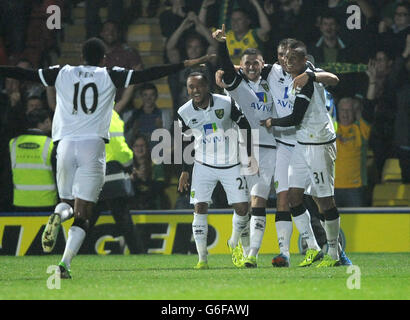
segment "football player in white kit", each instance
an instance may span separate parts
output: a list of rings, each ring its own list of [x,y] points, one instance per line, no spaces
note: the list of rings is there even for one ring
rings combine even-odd
[[[191,99],[177,110],[178,123],[185,138],[191,136],[194,140],[194,166],[192,174],[192,183],[190,195],[190,201],[194,206],[194,218],[192,224],[193,234],[199,258],[195,269],[208,269],[207,246],[208,224],[207,218],[208,206],[211,200],[212,193],[218,181],[220,181],[227,195],[228,203],[232,205],[235,211],[233,218],[233,233],[229,243],[232,249],[237,247],[241,233],[247,224],[248,200],[249,195],[245,180],[241,173],[241,166],[239,154],[239,147],[238,126],[242,134],[246,131],[247,157],[251,158],[252,149],[250,125],[233,98],[209,92],[209,81],[203,73],[195,72],[189,75],[187,79],[187,90]],[[179,180],[178,191],[189,190],[189,175],[186,164],[189,159],[183,158],[183,167]],[[183,149],[186,156],[189,142],[184,141]],[[235,263],[235,255],[233,251],[233,262]]]
[[[274,180],[277,197],[277,211],[275,217],[275,223],[277,234],[280,253],[271,260],[274,267],[288,267],[290,262],[290,255],[289,250],[290,244],[290,240],[293,230],[292,216],[296,226],[302,236],[306,241],[310,249],[314,249],[317,255],[316,259],[321,258],[322,253],[314,235],[310,222],[310,215],[308,211],[302,213],[290,212],[288,197],[288,169],[290,161],[296,142],[296,130],[294,126],[289,127],[276,127],[274,132],[277,143],[277,150],[276,167]],[[268,80],[270,89],[274,98],[276,110],[279,117],[284,117],[290,115],[293,110],[293,102],[290,98],[292,89],[295,86],[303,87],[309,78],[308,74],[304,72],[293,79],[287,71],[284,58],[288,45],[297,41],[294,39],[284,39],[279,44],[277,49],[278,63],[271,66],[264,67],[269,70]],[[321,71],[319,75],[317,72],[315,81],[328,85],[336,85],[338,81],[337,77],[330,73]],[[300,265],[305,267],[311,263],[311,254],[310,253]]]
[[[289,43],[285,58],[286,69],[294,79],[303,73],[307,73],[308,81],[303,88],[296,86],[295,90],[289,91],[290,101],[293,105],[293,110],[290,115],[275,119],[271,118],[261,121],[261,125],[269,128],[273,126],[278,127],[296,127],[296,144],[291,159],[288,172],[289,180],[289,192],[288,197],[291,211],[294,218],[300,216],[309,214],[303,204],[303,195],[306,190],[314,197],[325,217],[325,228],[328,245],[328,253],[317,267],[326,267],[340,265],[338,250],[338,238],[340,226],[340,218],[334,202],[334,164],[336,156],[336,146],[335,142],[336,136],[332,120],[326,108],[325,101],[325,94],[323,85],[316,82],[316,72],[306,67],[307,57],[306,45],[299,41]],[[307,266],[320,259],[321,253],[320,249],[311,248],[307,240],[309,246],[304,262]],[[302,230],[301,235],[306,236],[302,233],[310,230]]]
[[[251,48],[246,49],[243,53],[240,60],[240,68],[237,72],[230,58],[226,45],[225,26],[222,24],[222,29],[214,31],[213,36],[220,44],[219,54],[223,71],[223,80],[226,85],[225,88],[226,93],[230,96],[238,103],[249,122],[252,129],[258,130],[258,141],[254,140],[252,141],[254,148],[258,148],[257,159],[259,171],[255,174],[245,176],[250,191],[251,201],[251,213],[249,229],[249,236],[243,234],[241,238],[244,253],[243,262],[244,266],[250,268],[257,267],[257,256],[262,243],[266,224],[266,206],[270,191],[271,183],[275,171],[276,151],[276,143],[273,134],[273,130],[260,127],[260,120],[264,120],[268,117],[277,117],[273,100],[266,77],[267,73],[261,76],[261,72],[264,65],[262,54],[259,50]],[[237,257],[238,260],[243,257]]]
[[[109,139],[109,130],[116,89],[125,87],[129,85],[154,80],[202,62],[206,61],[209,57],[203,57],[193,60],[188,60],[178,64],[159,66],[140,71],[127,70],[120,68],[108,68],[102,67],[105,55],[105,45],[100,39],[92,38],[84,43],[82,49],[84,65],[76,66],[66,65],[62,67],[56,66],[36,71],[12,67],[0,67],[0,73],[8,77],[39,82],[46,86],[55,86],[57,94],[57,104],[53,120],[52,135],[53,141],[58,144],[57,151],[57,182],[58,190],[61,201],[56,207],[47,224],[42,237],[42,244],[44,252],[51,252],[54,247],[60,226],[62,222],[74,216],[74,221],[69,231],[63,258],[59,264],[61,278],[71,278],[70,264],[72,259],[79,251],[87,232],[92,211],[104,183],[105,169],[105,144]]]

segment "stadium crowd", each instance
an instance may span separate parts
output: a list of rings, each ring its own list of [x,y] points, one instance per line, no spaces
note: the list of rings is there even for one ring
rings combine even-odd
[[[137,70],[145,69],[142,58],[136,49],[128,45],[124,36],[130,23],[137,24],[141,16],[158,19],[162,35],[166,41],[164,47],[164,63],[175,63],[209,54],[216,54],[218,45],[212,37],[212,31],[224,24],[227,29],[227,45],[232,61],[238,64],[242,51],[251,46],[262,51],[266,63],[277,62],[276,48],[283,38],[295,38],[306,43],[313,65],[338,75],[340,83],[328,91],[328,105],[337,123],[337,151],[335,189],[335,199],[338,207],[358,207],[371,205],[372,187],[381,181],[383,168],[387,159],[394,158],[399,159],[403,183],[410,183],[410,4],[407,0],[221,0],[183,0],[155,1],[121,0],[91,1],[47,0],[25,1],[3,0],[0,4],[0,65],[14,65],[24,68],[43,68],[56,64],[61,51],[60,43],[64,36],[64,26],[72,23],[72,11],[77,6],[86,6],[85,24],[87,37],[99,36],[108,48],[105,62],[107,67],[117,66]],[[134,157],[128,172],[133,190],[128,198],[130,209],[169,209],[190,207],[187,193],[180,194],[175,207],[171,208],[166,190],[171,186],[170,181],[180,173],[180,166],[154,163],[150,155],[155,143],[151,139],[152,132],[159,127],[172,131],[178,108],[189,100],[186,85],[187,76],[194,71],[201,71],[208,75],[212,92],[223,93],[223,89],[216,84],[214,75],[220,66],[217,57],[203,65],[186,69],[168,77],[168,81],[173,103],[168,120],[157,104],[158,90],[154,84],[133,85],[117,91],[115,109],[124,123],[124,138]],[[38,84],[6,78],[0,78],[0,211],[14,211],[18,206],[13,200],[12,138],[35,131],[50,136],[52,116],[56,106],[55,90]],[[51,30],[46,27],[47,9],[51,5],[58,5],[62,10],[63,29]],[[226,207],[227,203],[222,188],[218,185],[213,196],[213,207]],[[108,6],[108,20],[101,23],[98,14],[99,6]],[[141,97],[142,105],[134,105],[134,99],[137,95]],[[54,167],[54,153],[50,151],[49,165]],[[55,202],[38,207],[53,207],[58,203],[55,192]],[[270,206],[274,207],[275,196],[273,187]],[[368,157],[374,160],[369,166]]]

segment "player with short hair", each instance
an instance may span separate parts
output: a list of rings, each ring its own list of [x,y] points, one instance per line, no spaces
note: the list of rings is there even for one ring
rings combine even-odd
[[[306,73],[308,78],[307,83],[302,87],[296,84],[296,90],[289,90],[289,98],[293,105],[293,110],[290,115],[275,119],[271,118],[261,121],[261,125],[269,128],[273,126],[278,127],[288,127],[295,126],[297,143],[291,158],[288,172],[289,178],[289,192],[288,196],[291,212],[294,218],[303,215],[310,215],[303,204],[303,195],[305,191],[313,195],[325,217],[325,227],[328,245],[328,253],[317,267],[327,267],[340,265],[338,250],[338,238],[340,226],[340,218],[334,202],[334,163],[336,156],[336,136],[332,120],[326,108],[324,85],[314,82],[317,74],[310,68],[306,66],[307,58],[306,46],[300,41],[296,41],[289,44],[285,57],[285,63],[287,70],[291,75],[294,82],[297,76]],[[308,248],[305,260],[301,264],[307,266],[320,259],[322,254],[320,248],[314,249]],[[302,237],[305,235],[301,231]]]
[[[257,256],[262,243],[266,224],[266,206],[270,191],[271,183],[275,171],[276,153],[276,143],[274,138],[272,129],[260,128],[260,121],[272,116],[276,117],[276,113],[272,96],[270,92],[267,77],[268,73],[261,74],[264,66],[264,60],[261,52],[257,49],[253,48],[249,48],[243,51],[240,60],[240,70],[236,70],[230,58],[226,44],[225,27],[223,24],[222,29],[214,31],[213,36],[220,44],[220,49],[219,54],[223,71],[223,80],[226,85],[225,90],[240,106],[252,128],[259,130],[258,140],[252,141],[254,148],[258,148],[257,159],[259,171],[252,175],[245,176],[246,178],[251,197],[251,213],[250,218],[249,234],[242,235],[241,239],[244,252],[243,262],[244,266],[250,268],[257,267]],[[243,257],[237,257],[238,260]]]
[[[57,93],[57,105],[53,119],[52,136],[53,141],[58,144],[57,151],[57,184],[61,202],[56,206],[55,211],[50,217],[43,234],[42,241],[43,249],[47,252],[51,252],[55,244],[61,222],[74,216],[74,221],[69,231],[63,258],[59,264],[60,273],[62,278],[71,278],[70,263],[80,248],[89,228],[89,220],[104,182],[105,170],[105,144],[109,139],[109,130],[116,89],[125,87],[129,85],[154,80],[207,60],[208,56],[175,64],[154,67],[140,71],[128,70],[116,67],[110,68],[102,67],[106,50],[104,43],[100,39],[92,38],[83,43],[82,52],[84,65],[76,66],[65,65],[64,67],[56,66],[45,69],[30,70],[14,67],[0,66],[0,74],[8,77],[39,82],[46,86],[55,86]]]
[[[180,128],[185,138],[191,136],[194,140],[194,149],[195,153],[190,196],[190,201],[194,206],[194,218],[192,224],[192,228],[199,259],[195,269],[208,269],[207,246],[208,223],[207,219],[208,205],[211,200],[212,193],[218,181],[221,183],[227,195],[228,203],[234,207],[233,226],[233,232],[228,244],[234,252],[237,247],[240,236],[247,223],[248,199],[248,191],[245,178],[241,174],[241,169],[238,150],[238,132],[237,127],[246,131],[247,153],[247,157],[251,157],[251,136],[250,125],[237,104],[232,98],[209,92],[209,82],[205,75],[195,71],[187,77],[187,87],[190,100],[178,109],[177,115]],[[186,163],[187,159],[183,159],[183,167],[179,180],[178,191],[188,190],[189,184],[189,175]],[[184,141],[183,151],[187,149],[189,142]],[[232,252],[234,261],[236,255]]]

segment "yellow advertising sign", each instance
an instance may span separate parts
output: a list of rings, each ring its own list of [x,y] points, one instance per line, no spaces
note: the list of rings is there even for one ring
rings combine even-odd
[[[341,227],[345,235],[347,252],[410,252],[410,211],[398,212],[379,211],[375,213],[362,213],[356,212],[341,213]],[[132,218],[141,237],[147,253],[158,254],[196,254],[195,244],[192,235],[192,215],[185,212],[165,212],[147,213],[133,212]],[[43,254],[41,247],[41,235],[48,219],[47,215],[23,216],[18,216],[19,213],[8,214],[0,213],[0,255],[15,255],[19,256]],[[80,253],[93,254],[123,254],[127,252],[123,237],[119,234],[111,215],[101,215],[96,225],[88,234]],[[208,214],[208,250],[210,254],[228,253],[225,241],[230,237],[232,225],[232,214],[227,211]],[[275,217],[274,213],[268,213],[265,234],[260,252],[268,254],[279,253],[275,225]],[[66,239],[72,220],[63,223],[53,254],[63,254]],[[299,253],[298,241],[299,233],[294,225],[290,249],[291,253]]]

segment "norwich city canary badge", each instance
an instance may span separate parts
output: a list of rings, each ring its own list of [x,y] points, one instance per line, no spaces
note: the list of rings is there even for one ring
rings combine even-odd
[[[215,113],[218,119],[222,119],[224,115],[224,109],[217,109],[219,110],[215,110]]]

